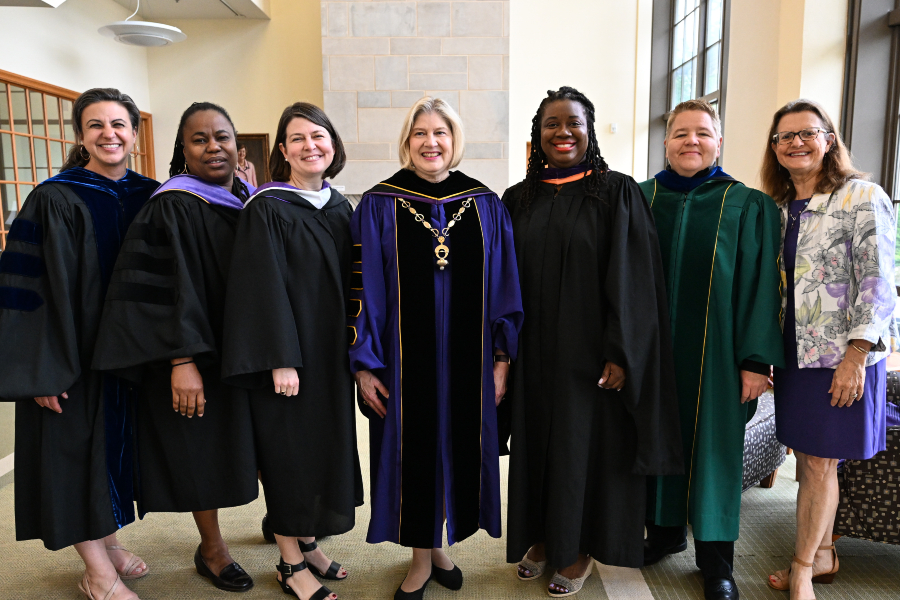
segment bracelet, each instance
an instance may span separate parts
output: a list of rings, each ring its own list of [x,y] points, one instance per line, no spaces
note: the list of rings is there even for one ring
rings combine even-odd
[[[863,354],[868,354],[868,351],[864,350],[856,345],[852,343],[848,344],[853,348],[859,352]]]
[[[187,361],[175,364],[172,365],[172,368],[179,366],[186,365],[184,364],[189,364],[194,362],[193,359]]]
[[[507,355],[494,355],[494,363],[499,362],[510,363],[511,361],[509,356]]]

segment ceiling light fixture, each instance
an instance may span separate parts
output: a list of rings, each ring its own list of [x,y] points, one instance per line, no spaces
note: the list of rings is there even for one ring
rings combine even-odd
[[[179,29],[173,26],[153,22],[135,21],[130,20],[138,13],[140,6],[140,0],[138,0],[135,12],[124,21],[112,23],[99,29],[100,34],[125,44],[146,47],[160,47],[183,41],[188,37]]]

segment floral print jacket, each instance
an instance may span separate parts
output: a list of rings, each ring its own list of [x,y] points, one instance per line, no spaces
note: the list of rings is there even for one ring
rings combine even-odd
[[[859,180],[852,180],[831,194],[815,194],[800,217],[798,243],[793,285],[796,315],[797,360],[799,368],[836,368],[843,358],[850,339],[864,339],[874,344],[867,358],[867,367],[886,357],[896,347],[897,329],[893,316],[895,300],[894,261],[896,217],[890,198],[877,184]],[[782,249],[788,220],[788,204],[781,205]],[[787,283],[783,255],[781,261],[782,283]],[[785,308],[787,285],[782,285],[782,301]]]

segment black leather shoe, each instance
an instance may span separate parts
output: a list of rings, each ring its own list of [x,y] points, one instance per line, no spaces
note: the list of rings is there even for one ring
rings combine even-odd
[[[454,565],[453,569],[447,570],[441,569],[432,564],[432,578],[439,584],[451,590],[459,590],[463,584],[463,575],[458,566]]]
[[[429,577],[420,589],[410,592],[406,592],[402,590],[402,586],[397,588],[394,596],[394,600],[422,600],[425,590],[433,577]]]
[[[739,600],[739,595],[738,589],[734,580],[725,578],[707,578],[704,584],[704,592],[706,600]]]
[[[271,543],[275,543],[276,541],[275,536],[273,530],[269,527],[267,514],[263,519],[261,527],[263,536],[266,542]]]
[[[645,540],[644,543],[644,566],[652,565],[658,562],[667,556],[672,554],[676,554],[687,550],[687,540],[673,546],[658,546],[651,544]]]
[[[205,562],[202,557],[199,544],[195,553],[194,560],[198,574],[209,579],[215,587],[224,591],[237,592],[242,592],[249,591],[254,585],[252,578],[235,562],[225,567],[218,576],[214,575]]]

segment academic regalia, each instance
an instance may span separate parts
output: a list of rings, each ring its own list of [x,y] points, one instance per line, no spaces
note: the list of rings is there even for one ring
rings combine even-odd
[[[371,544],[389,540],[411,548],[441,547],[443,516],[446,505],[447,539],[451,545],[484,528],[493,538],[501,535],[497,425],[492,354],[497,348],[515,357],[523,317],[509,215],[497,196],[477,181],[455,171],[437,185],[403,169],[365,194],[350,223],[357,261],[351,284],[351,371],[370,370],[389,389],[386,418],[380,418],[368,407],[360,406],[370,423],[372,516],[367,539]],[[440,271],[435,251],[440,242],[402,205],[405,201],[437,229],[443,229],[456,213],[460,217],[443,243],[449,249],[448,264]]]
[[[665,527],[692,525],[694,538],[706,542],[732,542],[738,538],[742,482],[745,427],[755,412],[756,401],[741,404],[740,369],[768,373],[768,365],[782,366],[783,360],[779,315],[780,305],[778,260],[780,239],[779,213],[774,201],[762,192],[744,186],[717,167],[687,179],[667,170],[640,184],[655,217],[665,272],[675,356],[676,376],[686,473],[657,478],[650,520]]]
[[[222,371],[226,382],[251,388],[250,404],[260,471],[268,510],[268,526],[276,533],[288,536],[325,536],[347,532],[354,526],[355,508],[363,503],[363,489],[356,443],[354,384],[348,365],[346,324],[351,273],[350,204],[344,196],[326,186],[327,202],[318,209],[290,184],[274,182],[260,187],[240,215],[228,286]],[[294,367],[299,375],[299,395],[287,397],[274,392],[272,369]]]
[[[93,366],[143,383],[136,416],[138,507],[141,513],[201,511],[247,504],[258,496],[257,469],[247,390],[221,382],[221,359],[226,283],[241,201],[222,188],[190,175],[179,175],[164,182],[129,228],[107,295]],[[170,359],[192,357],[203,379],[206,404],[203,417],[188,418],[173,410]]]
[[[533,544],[544,541],[549,563],[560,568],[575,563],[579,553],[589,554],[603,564],[627,567],[642,567],[647,474],[682,473],[683,467],[663,274],[653,219],[636,183],[626,175],[609,171],[599,198],[588,196],[583,167],[573,176],[542,183],[527,209],[520,204],[525,182],[509,188],[503,199],[512,217],[526,320],[522,330],[519,358],[514,367],[507,545],[507,562],[518,562]],[[607,360],[623,368],[626,379],[621,391],[604,389],[597,386]]]
[[[126,229],[159,183],[130,171],[117,182],[77,166],[45,181],[31,193],[7,233],[7,246],[0,258],[0,398],[16,402],[15,497],[16,534],[17,540],[41,539],[49,550],[57,550],[76,543],[103,538],[134,520],[131,451],[131,387],[118,379],[90,368],[105,293]],[[67,391],[68,398],[59,397],[62,414],[38,406],[33,397],[58,396]]]

